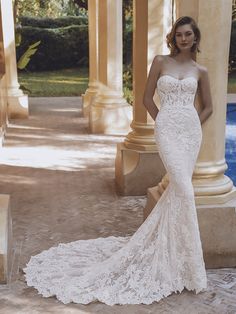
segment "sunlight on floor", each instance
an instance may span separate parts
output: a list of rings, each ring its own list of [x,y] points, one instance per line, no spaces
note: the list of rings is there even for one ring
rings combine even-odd
[[[75,150],[69,149],[71,150],[44,146],[38,147],[4,147],[1,154],[0,159],[0,163],[3,165],[9,165],[19,167],[24,167],[41,168],[54,170],[75,171],[86,168],[93,165],[96,166],[96,161],[99,159],[103,159],[108,161],[112,158],[114,158],[115,148],[110,147],[110,149],[105,148],[103,149],[102,147],[97,150],[92,151],[90,150],[83,151]]]

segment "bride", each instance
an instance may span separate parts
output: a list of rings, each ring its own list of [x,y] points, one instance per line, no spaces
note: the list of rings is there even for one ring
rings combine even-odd
[[[154,131],[158,150],[169,177],[169,184],[150,214],[144,222],[132,236],[117,237],[113,236],[86,240],[80,240],[73,242],[59,245],[32,257],[24,269],[27,285],[36,288],[43,297],[54,296],[65,304],[71,302],[85,304],[98,301],[111,305],[118,304],[150,304],[174,293],[180,292],[185,288],[199,293],[207,288],[207,279],[200,237],[192,183],[191,179],[201,144],[202,134],[201,124],[212,114],[212,106],[207,69],[193,61],[193,53],[199,52],[200,32],[193,18],[185,16],[178,19],[167,36],[167,44],[170,49],[170,55],[159,55],[154,58],[150,70],[144,94],[144,105],[155,121]],[[198,89],[203,105],[199,115],[194,106],[194,101]],[[156,87],[160,98],[160,112],[152,100]]]

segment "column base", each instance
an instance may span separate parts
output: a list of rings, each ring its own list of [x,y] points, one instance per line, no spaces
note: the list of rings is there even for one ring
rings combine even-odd
[[[9,118],[15,119],[16,118],[28,118],[28,96],[26,95],[22,94],[20,95],[8,96],[8,114]]]
[[[205,264],[207,268],[236,267],[236,214],[235,210],[236,206],[236,197],[223,204],[213,203],[205,205],[196,205],[197,211],[198,219]],[[157,191],[157,186],[148,189],[148,194],[146,206],[144,210],[144,220],[145,220],[156,204],[160,196]]]
[[[84,117],[88,117],[89,115],[90,110],[92,102],[94,101],[96,94],[97,96],[98,91],[98,87],[90,87],[86,90],[85,94],[82,94],[82,109]]]
[[[165,173],[165,169],[157,151],[143,151],[133,150],[125,146],[124,143],[118,143],[117,146],[117,151],[115,163],[115,176],[116,184],[118,192],[122,195],[146,195],[148,188],[159,182]]]
[[[223,204],[227,202],[236,197],[236,189],[233,185],[233,183],[231,179],[227,176],[223,174],[214,177],[204,178],[197,178],[193,176],[193,181],[192,179],[195,195],[196,204],[202,205],[209,204]]]
[[[0,195],[0,283],[8,283],[10,275],[11,256],[11,251],[12,231],[12,226],[10,210],[10,200],[9,195]]]
[[[111,102],[111,104],[107,98],[107,103],[100,103],[95,100],[92,103],[90,107],[89,118],[89,127],[91,133],[114,134],[118,134],[125,135],[131,130],[130,125],[132,118],[132,106],[130,105],[122,99],[117,99]]]
[[[223,194],[215,195],[202,195],[200,196],[196,195],[195,197],[195,201],[197,205],[201,205],[220,204],[224,204],[235,198],[236,198],[236,188],[234,187],[228,192]]]

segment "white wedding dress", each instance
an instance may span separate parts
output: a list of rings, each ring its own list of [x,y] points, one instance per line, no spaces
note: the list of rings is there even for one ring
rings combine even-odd
[[[158,79],[157,86],[161,106],[155,122],[155,137],[159,152],[169,176],[169,184],[159,200],[148,217],[132,236],[117,237],[111,236],[104,238],[81,240],[52,247],[31,258],[24,270],[27,285],[34,287],[45,297],[55,296],[65,304],[71,302],[86,304],[98,300],[108,305],[121,304],[150,304],[174,293],[180,292],[185,288],[199,293],[207,288],[207,279],[200,237],[192,183],[191,178],[200,147],[202,136],[201,124],[196,110],[194,106],[194,99],[197,88],[197,79],[191,76],[183,79],[178,79],[168,75],[163,75]]]

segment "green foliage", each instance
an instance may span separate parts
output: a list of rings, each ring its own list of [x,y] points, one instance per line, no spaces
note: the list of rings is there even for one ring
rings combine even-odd
[[[236,21],[235,19],[232,23],[231,35],[230,44],[229,62],[229,70],[230,72],[234,70],[236,70]]]
[[[54,18],[64,16],[85,14],[84,9],[81,10],[74,0],[13,0],[15,14],[17,20],[21,16],[28,16],[45,17],[45,16]]]
[[[233,21],[236,20],[236,1],[234,0],[232,2],[232,19]]]
[[[22,39],[21,33],[18,31],[16,32],[15,33],[15,43],[16,47],[19,47],[21,43]]]
[[[133,93],[134,92],[130,89],[126,87],[123,88],[124,97],[129,104],[132,105],[133,105],[134,98]]]
[[[125,65],[123,69],[123,85],[127,87],[128,89],[132,89],[132,69],[130,63],[129,65]]]
[[[131,63],[132,61],[132,45],[133,41],[132,34],[133,36],[132,23],[132,17],[128,17],[125,22],[124,24],[123,31],[123,63],[127,65]]]
[[[88,66],[88,29],[87,25],[74,25],[65,27],[52,29],[39,28],[26,26],[21,28],[22,44],[17,49],[17,56],[20,56],[32,42],[41,41],[41,43],[37,52],[27,68],[28,70],[35,71],[50,70],[68,68],[81,65],[83,62],[83,66]]]
[[[18,69],[22,70],[25,69],[29,62],[31,58],[31,56],[35,54],[38,48],[36,48],[40,45],[41,41],[39,41],[35,43],[31,45],[30,45],[23,55],[22,55],[17,63],[17,65]]]
[[[131,17],[132,17],[133,13],[133,0],[123,0],[123,9],[125,18],[128,19]]]
[[[64,27],[72,25],[88,25],[88,18],[83,16],[72,16],[56,18],[55,19],[49,18],[43,18],[35,17],[22,16],[19,20],[21,26],[27,26],[43,28],[53,28]]]
[[[26,49],[32,42],[41,40],[41,45],[39,50],[29,65],[29,70],[46,70],[48,65],[48,69],[59,69],[65,67],[73,67],[77,65],[82,65],[86,67],[88,64],[88,21],[86,17],[66,17],[54,19],[46,18],[40,18],[22,17],[21,19],[22,27],[21,32],[23,39],[23,46],[19,49],[17,49],[17,56],[19,56],[23,48]],[[132,18],[128,17],[124,26],[123,55],[123,62],[125,66],[132,63]],[[60,26],[65,26],[70,24],[71,26],[66,27],[54,28]],[[31,27],[26,25],[31,25]]]
[[[124,96],[127,102],[132,105],[133,103],[133,93],[132,88],[133,90],[132,83],[132,68],[130,64],[126,65],[125,65],[123,69],[123,88]]]

